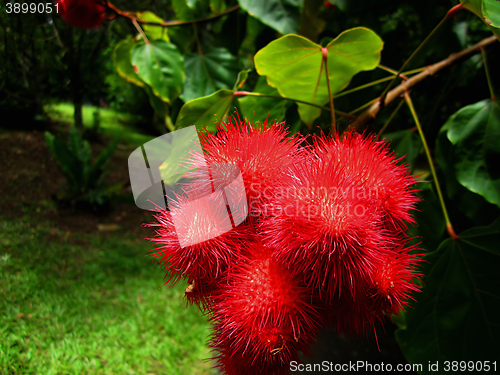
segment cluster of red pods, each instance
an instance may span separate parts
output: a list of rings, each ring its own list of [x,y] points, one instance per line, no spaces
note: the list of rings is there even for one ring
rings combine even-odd
[[[288,134],[284,124],[252,124],[233,116],[220,123],[216,134],[199,131],[203,152],[193,152],[186,161],[192,181],[172,207],[157,210],[154,223],[156,248],[152,253],[166,270],[170,283],[187,280],[186,298],[205,312],[215,327],[211,342],[218,366],[224,374],[288,374],[290,361],[299,361],[298,352],[307,353],[319,329],[334,325],[339,332],[360,337],[373,329],[375,324],[401,311],[414,291],[419,291],[418,250],[409,245],[407,226],[415,223],[411,213],[418,201],[415,192],[416,180],[381,140],[354,132],[306,137]],[[205,174],[197,172],[207,165],[236,165],[244,182],[245,193],[242,198],[231,190],[227,173],[212,172],[208,182]],[[232,198],[232,213],[227,221],[227,196]],[[210,194],[209,200],[196,198]],[[208,192],[202,186],[211,186]]]

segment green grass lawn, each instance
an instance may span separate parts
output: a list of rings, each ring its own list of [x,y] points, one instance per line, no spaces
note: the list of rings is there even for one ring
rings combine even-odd
[[[121,136],[121,140],[126,142],[137,147],[156,137],[151,135],[141,134],[126,125],[132,123],[137,119],[132,115],[124,113],[120,113],[108,108],[99,108],[100,118],[100,128],[105,134],[111,137]],[[50,117],[55,120],[73,124],[74,105],[68,103],[49,104],[45,108]],[[84,127],[91,128],[94,120],[94,113],[98,107],[92,106],[83,106],[82,111],[83,121]]]
[[[183,297],[185,285],[181,283],[174,287],[162,286],[164,273],[146,254],[152,247],[150,243],[122,235],[118,237],[101,237],[97,235],[79,235],[59,232],[48,223],[34,223],[27,218],[13,222],[0,218],[0,358],[0,374],[166,374],[171,375],[214,374],[211,361],[203,361],[212,356],[206,343],[211,327],[195,306],[186,307]]]

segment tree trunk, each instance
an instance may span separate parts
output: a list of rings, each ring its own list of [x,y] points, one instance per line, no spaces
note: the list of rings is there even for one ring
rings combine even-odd
[[[74,107],[74,125],[81,133],[83,130],[83,118],[82,114],[83,96],[84,89],[81,74],[81,64],[80,66],[82,44],[85,32],[81,33],[78,39],[74,38],[74,33],[73,28],[70,28],[71,32],[71,36],[69,46],[69,51],[71,55],[69,61],[70,61],[71,83],[72,99]]]

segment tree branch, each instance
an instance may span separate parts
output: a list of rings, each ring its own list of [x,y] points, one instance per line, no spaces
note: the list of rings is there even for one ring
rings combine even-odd
[[[118,8],[109,1],[106,1],[106,6],[120,16],[134,20],[142,24],[146,25],[163,26],[170,27],[187,25],[206,22],[214,20],[224,16],[232,12],[236,11],[240,9],[239,5],[236,5],[218,14],[208,17],[195,20],[177,21],[179,20],[169,21],[165,21],[160,23],[156,22],[151,22],[137,18],[133,12],[129,12],[123,11]]]
[[[446,67],[450,66],[459,60],[468,56],[497,41],[496,36],[492,36],[482,40],[482,41],[458,53],[450,55],[449,57],[437,63],[427,67],[424,71],[408,79],[392,90],[387,93],[384,102],[384,107],[394,100],[402,95],[409,89],[429,76],[434,74]],[[380,100],[376,100],[370,107],[357,117],[355,121],[350,124],[349,129],[358,129],[372,119],[376,117],[381,108],[380,104]]]

